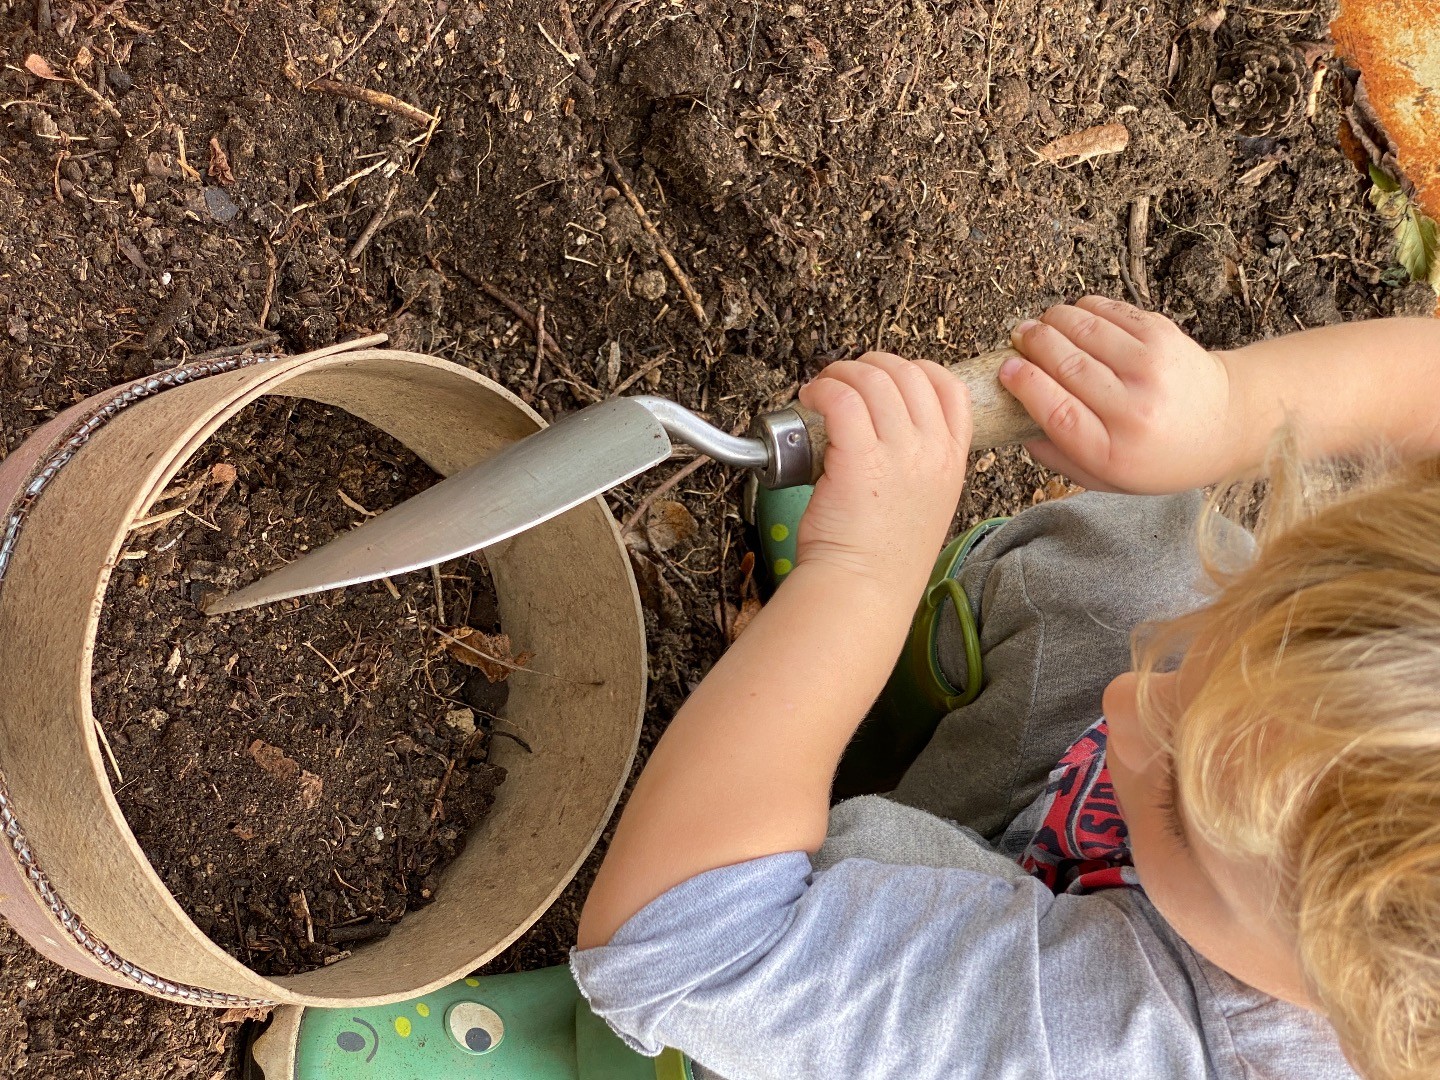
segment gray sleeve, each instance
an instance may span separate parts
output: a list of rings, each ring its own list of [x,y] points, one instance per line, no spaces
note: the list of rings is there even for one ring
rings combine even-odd
[[[1053,897],[1039,882],[966,868],[902,865],[850,857],[815,871],[806,855],[795,851],[711,871],[670,890],[633,917],[607,946],[572,953],[572,970],[595,1010],[634,1047],[651,1054],[670,1044],[728,1080],[789,1080],[795,1076],[909,1080],[1017,1077],[1207,1076],[1211,1073],[1192,994],[1166,956],[1149,956],[1122,908],[1097,897]]]

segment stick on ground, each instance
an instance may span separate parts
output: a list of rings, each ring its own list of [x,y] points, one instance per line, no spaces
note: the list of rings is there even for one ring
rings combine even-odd
[[[386,93],[325,78],[318,78],[306,84],[306,89],[316,91],[370,104],[422,126],[429,126],[437,120],[436,116]]]
[[[708,326],[709,320],[700,297],[672,254],[646,210],[627,181],[623,171],[613,153],[607,149],[604,160],[611,171],[620,190],[635,212],[645,230],[654,240],[662,260],[670,271],[695,316],[702,326]]]
[[[1141,195],[1130,205],[1127,241],[1130,281],[1147,307],[1152,301],[1145,256],[1148,238],[1149,226],[1150,199],[1148,195]]]

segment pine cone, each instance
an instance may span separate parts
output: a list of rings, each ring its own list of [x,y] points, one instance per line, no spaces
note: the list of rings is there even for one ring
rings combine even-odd
[[[1288,42],[1245,38],[1219,57],[1216,80],[1211,92],[1212,103],[1221,121],[1248,136],[1284,135],[1302,121],[1309,92],[1309,70],[1302,52]]]

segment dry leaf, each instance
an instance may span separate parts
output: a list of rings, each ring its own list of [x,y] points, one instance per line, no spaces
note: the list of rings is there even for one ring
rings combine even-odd
[[[24,62],[25,68],[32,74],[42,79],[53,81],[67,82],[69,80],[56,74],[51,65],[40,55],[32,53],[27,56]]]
[[[93,62],[93,55],[90,49],[86,46],[82,45],[76,55],[74,62],[74,67],[88,70]]]
[[[1073,157],[1075,164],[1102,156],[1119,153],[1126,149],[1130,140],[1129,129],[1122,123],[1111,123],[1090,128],[1058,138],[1035,152],[1043,160],[1054,164]]]
[[[234,465],[224,462],[217,462],[210,468],[210,478],[213,483],[228,486],[232,485],[238,480],[238,474]]]
[[[734,643],[762,608],[761,602],[756,597],[749,597],[744,600],[738,612],[731,617],[728,633],[730,643]]]
[[[221,185],[233,184],[235,180],[228,158],[217,137],[211,137],[209,144],[211,153],[207,173]]]
[[[655,504],[648,513],[645,528],[652,550],[666,552],[680,543],[694,537],[698,530],[698,524],[688,509],[680,501],[664,500]]]
[[[257,738],[249,747],[247,752],[262,770],[274,777],[287,780],[296,777],[300,771],[298,763],[278,748]]]
[[[447,631],[446,651],[454,658],[467,665],[477,668],[490,683],[503,682],[515,670],[524,668],[534,656],[530,652],[513,653],[511,640],[506,633],[487,634],[468,626],[453,628]]]
[[[301,771],[299,785],[299,801],[302,809],[307,810],[313,809],[318,805],[322,795],[324,786],[322,778],[308,771]]]
[[[1062,477],[1054,476],[1047,481],[1043,488],[1036,488],[1032,495],[1032,505],[1062,499],[1081,492],[1085,489],[1070,483]]]
[[[239,1023],[249,1020],[263,1020],[269,1017],[273,1007],[269,1006],[255,1006],[246,1008],[240,1007],[235,1007],[224,1010],[218,1017],[219,1024],[228,1024]]]
[[[256,831],[240,824],[233,825],[230,831],[241,840],[245,842],[253,841],[258,834]]]

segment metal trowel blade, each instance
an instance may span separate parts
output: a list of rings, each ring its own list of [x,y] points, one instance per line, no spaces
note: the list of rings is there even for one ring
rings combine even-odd
[[[359,527],[252,584],[204,605],[207,613],[218,614],[422,568],[484,548],[548,520],[665,460],[671,454],[671,439],[654,415],[636,400],[620,398],[587,407],[461,471]]]

